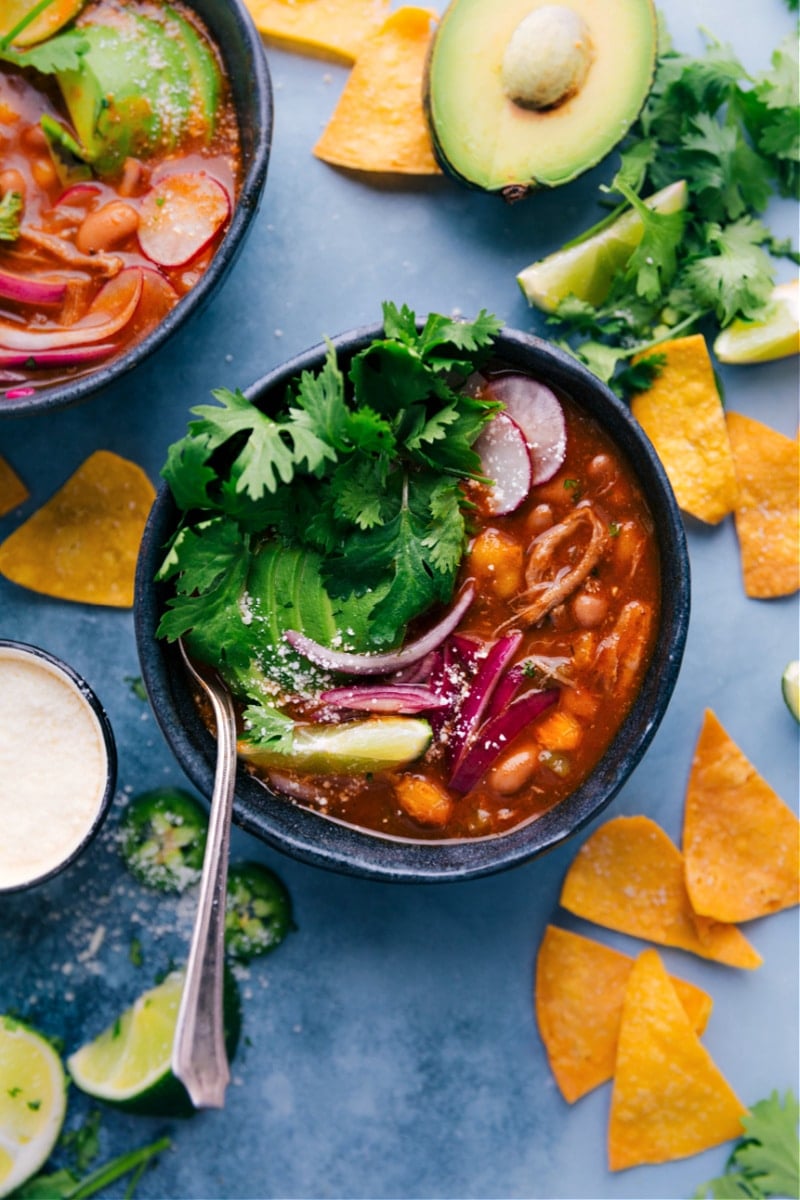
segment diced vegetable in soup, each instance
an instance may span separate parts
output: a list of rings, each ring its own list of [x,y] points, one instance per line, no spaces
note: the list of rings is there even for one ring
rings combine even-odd
[[[183,637],[195,657],[214,662],[240,701],[240,755],[272,790],[332,818],[387,836],[420,840],[474,838],[502,834],[550,809],[575,789],[598,762],[634,701],[651,657],[659,616],[659,559],[652,519],[634,471],[609,436],[572,400],[490,358],[492,331],[432,317],[419,335],[412,315],[385,305],[387,339],[372,343],[353,360],[345,377],[331,352],[318,378],[305,374],[279,411],[251,416],[266,467],[270,429],[287,449],[280,474],[265,479],[261,497],[248,450],[220,469],[219,445],[225,442],[225,410],[204,407],[186,439],[172,447],[165,474],[176,495],[185,494],[186,472],[215,451],[219,479],[206,489],[207,504],[185,514],[160,575],[177,584],[158,633]],[[220,392],[216,397],[237,413],[238,437],[249,424],[244,397]]]
[[[110,361],[151,332],[205,272],[227,227],[239,187],[241,165],[236,117],[220,56],[193,12],[180,4],[141,0],[90,0],[72,23],[33,45],[10,39],[13,29],[0,36],[0,397],[74,378]]]

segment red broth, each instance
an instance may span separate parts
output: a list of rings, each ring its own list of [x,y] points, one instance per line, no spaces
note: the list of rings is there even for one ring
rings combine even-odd
[[[461,661],[450,666],[455,701],[444,718],[434,718],[436,735],[425,756],[402,770],[365,776],[305,775],[288,770],[254,773],[278,792],[333,819],[386,836],[417,840],[481,838],[508,832],[558,804],[587,777],[613,739],[640,688],[656,639],[660,602],[659,559],[651,514],[631,466],[596,422],[568,399],[561,396],[567,427],[567,456],[553,479],[532,489],[525,503],[509,516],[490,516],[486,493],[480,485],[467,485],[475,508],[474,533],[461,570],[461,583],[471,579],[477,586],[477,597],[449,643],[461,648]],[[450,786],[464,733],[458,711],[491,647],[513,631],[522,635],[508,667],[522,677],[515,697],[544,692],[552,703],[499,750],[492,763],[466,791]],[[331,712],[303,705],[292,713],[300,720],[331,720]],[[512,698],[497,692],[493,700],[506,711]],[[531,604],[520,599],[533,578],[532,595]],[[544,614],[536,609],[552,584]]]
[[[62,92],[51,77],[0,63],[0,203],[12,193],[22,198],[17,235],[0,240],[0,274],[25,281],[57,285],[53,297],[8,295],[0,283],[0,398],[76,378],[119,356],[149,333],[205,273],[226,230],[240,185],[241,161],[236,115],[219,53],[192,11],[174,5],[212,54],[219,88],[213,134],[193,117],[181,131],[177,144],[146,147],[102,171],[81,163],[59,161],[50,148],[41,124],[43,115],[74,134]],[[186,202],[196,210],[188,185],[199,183],[210,192],[213,204],[193,242],[175,251],[174,241],[147,241],[144,232],[160,204]],[[159,5],[98,0],[84,8],[74,26],[123,24],[136,13],[150,20],[159,18]]]

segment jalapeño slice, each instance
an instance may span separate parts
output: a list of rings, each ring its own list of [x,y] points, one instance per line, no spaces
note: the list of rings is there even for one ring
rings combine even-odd
[[[126,809],[121,825],[121,851],[126,864],[134,876],[146,886],[165,891],[182,892],[199,880],[202,868],[207,832],[207,816],[205,808],[193,795],[179,788],[164,787],[144,792],[133,798]]]

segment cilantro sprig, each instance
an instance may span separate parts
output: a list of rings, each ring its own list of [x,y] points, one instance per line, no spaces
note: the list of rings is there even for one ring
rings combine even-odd
[[[195,653],[220,664],[245,680],[253,727],[263,727],[267,740],[283,739],[285,732],[264,689],[264,672],[252,667],[264,642],[281,640],[274,608],[279,604],[281,622],[305,620],[320,636],[347,641],[360,650],[399,644],[409,623],[434,604],[449,602],[466,545],[469,505],[460,482],[483,477],[474,442],[498,405],[471,395],[462,385],[487,360],[500,321],[483,311],[471,323],[432,313],[422,324],[407,306],[383,305],[383,334],[354,356],[344,372],[331,343],[320,371],[304,371],[289,387],[284,403],[274,413],[257,409],[240,391],[215,390],[216,404],[196,407],[185,437],[170,447],[163,472],[183,517],[158,574],[174,588],[158,630],[168,640],[189,635]],[[262,602],[273,611],[253,626],[251,605]],[[296,558],[270,554],[276,544],[291,549]]]
[[[731,1200],[736,1197],[748,1197],[754,1200],[770,1197],[800,1197],[800,1146],[798,1142],[798,1122],[800,1118],[800,1106],[792,1093],[787,1091],[782,1104],[778,1092],[773,1092],[770,1097],[755,1104],[742,1122],[745,1133],[732,1149],[724,1174],[703,1184],[694,1194],[693,1200]]]
[[[697,59],[674,50],[662,22],[659,55],[653,87],[640,116],[622,146],[619,170],[604,192],[621,199],[613,211],[578,240],[591,235],[631,206],[639,213],[645,229],[641,243],[601,304],[595,306],[570,296],[563,300],[551,319],[561,343],[622,394],[646,386],[658,363],[653,358],[647,371],[628,365],[632,356],[657,348],[660,342],[702,326],[724,327],[737,317],[756,318],[763,314],[774,284],[777,257],[799,260],[791,246],[777,241],[761,218],[772,195],[797,196],[800,185],[800,107],[798,103],[798,54],[796,37],[788,36],[774,52],[770,71],[751,76],[729,49],[709,36],[705,54]],[[689,201],[685,212],[666,214],[651,210],[639,199],[683,178],[688,185]]]

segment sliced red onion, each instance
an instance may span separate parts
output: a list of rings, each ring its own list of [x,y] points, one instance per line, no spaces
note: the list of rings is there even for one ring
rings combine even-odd
[[[391,680],[392,684],[413,684],[427,682],[436,663],[438,651],[432,651],[421,660],[394,674]]]
[[[501,677],[496,686],[486,709],[486,718],[490,719],[509,705],[515,697],[526,677],[525,669],[523,663],[518,663],[513,666]]]
[[[470,791],[491,766],[499,755],[525,727],[555,702],[558,696],[558,689],[551,689],[546,691],[530,692],[516,700],[506,709],[484,723],[462,757],[450,779],[450,787],[461,794]]]
[[[423,659],[429,652],[441,644],[455,628],[472,603],[475,591],[474,584],[469,580],[447,614],[431,629],[415,641],[408,643],[399,650],[386,653],[362,654],[338,651],[325,647],[298,631],[290,630],[285,633],[285,638],[296,651],[317,665],[329,670],[356,675],[381,675],[400,670]]]
[[[489,490],[488,510],[494,515],[505,515],[516,510],[526,498],[532,485],[532,459],[524,433],[515,420],[504,411],[494,415],[484,428],[474,444],[474,449],[480,458],[482,473],[493,482]]]
[[[481,722],[494,692],[503,674],[519,647],[522,637],[520,632],[514,631],[498,639],[491,647],[481,663],[462,708],[450,739],[450,748],[457,768],[464,747]]]
[[[447,706],[448,700],[431,689],[418,684],[389,684],[370,686],[355,686],[330,689],[321,694],[320,700],[335,707],[365,712],[413,714],[440,708]]]
[[[22,304],[36,306],[51,306],[63,302],[67,285],[65,280],[43,278],[35,276],[23,276],[7,270],[0,270],[0,297]]]
[[[562,407],[556,396],[547,386],[528,376],[510,373],[493,377],[487,385],[486,392],[491,399],[501,401],[505,407],[505,412],[520,428],[527,442],[532,462],[532,485],[544,483],[553,477],[564,461],[567,441],[565,420]]]
[[[12,351],[0,350],[0,367],[25,367],[29,368],[80,365],[96,361],[112,354],[117,347],[113,344],[101,344],[63,349],[44,350],[36,352]]]
[[[10,322],[0,321],[0,349],[26,351],[35,355],[45,350],[63,350],[106,341],[127,325],[137,308],[142,291],[142,272],[136,268],[127,268],[103,285],[86,315],[72,325],[51,329],[29,330]]]

